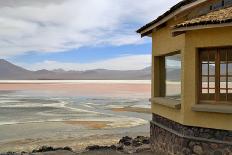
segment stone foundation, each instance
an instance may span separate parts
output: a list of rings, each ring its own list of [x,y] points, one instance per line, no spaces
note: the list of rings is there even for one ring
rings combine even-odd
[[[168,154],[173,155],[171,154],[188,155],[226,155],[232,155],[232,131],[219,130],[213,129],[195,127],[185,126],[167,119],[157,115],[153,114],[153,119],[151,122],[151,147],[154,152],[160,152],[164,154]]]

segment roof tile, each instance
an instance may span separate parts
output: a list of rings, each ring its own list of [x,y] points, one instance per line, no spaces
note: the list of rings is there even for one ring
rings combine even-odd
[[[192,26],[203,25],[215,24],[230,23],[232,22],[232,7],[227,7],[229,8],[225,8],[215,11],[211,12],[205,15],[195,18],[191,19],[176,25],[175,28],[179,28]]]

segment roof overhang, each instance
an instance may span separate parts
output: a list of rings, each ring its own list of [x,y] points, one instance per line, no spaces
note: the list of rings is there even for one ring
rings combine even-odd
[[[187,10],[198,5],[207,1],[209,0],[198,0],[198,1],[191,3],[187,5],[181,7],[172,13],[162,19],[158,22],[153,24],[153,25],[147,27],[143,30],[142,31],[138,31],[136,32],[141,34],[141,37],[148,36],[150,36],[151,32],[152,34],[153,29],[154,29],[158,26],[166,22],[182,12]]]
[[[173,36],[177,36],[186,32],[186,31],[190,31],[204,29],[217,28],[224,27],[228,27],[232,26],[232,23],[222,23],[220,24],[215,24],[203,25],[193,26],[185,27],[177,28],[173,29],[172,34]]]

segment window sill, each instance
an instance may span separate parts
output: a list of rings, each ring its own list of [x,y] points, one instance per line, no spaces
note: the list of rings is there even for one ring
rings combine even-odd
[[[164,106],[175,109],[181,109],[181,104],[179,100],[170,99],[166,98],[158,97],[154,97],[156,98],[152,98],[151,97],[150,102]]]
[[[203,112],[216,113],[231,114],[232,114],[232,105],[221,105],[205,104],[196,104],[198,105],[194,105],[192,108],[193,111],[199,112]]]

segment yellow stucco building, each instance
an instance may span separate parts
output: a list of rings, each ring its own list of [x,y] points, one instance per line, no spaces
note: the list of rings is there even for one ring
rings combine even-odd
[[[136,31],[143,36],[152,37],[152,99],[151,97],[153,118],[151,122],[151,132],[152,150],[172,154],[201,154],[232,155],[232,0],[183,0],[155,20]],[[167,63],[179,64],[173,68]]]

